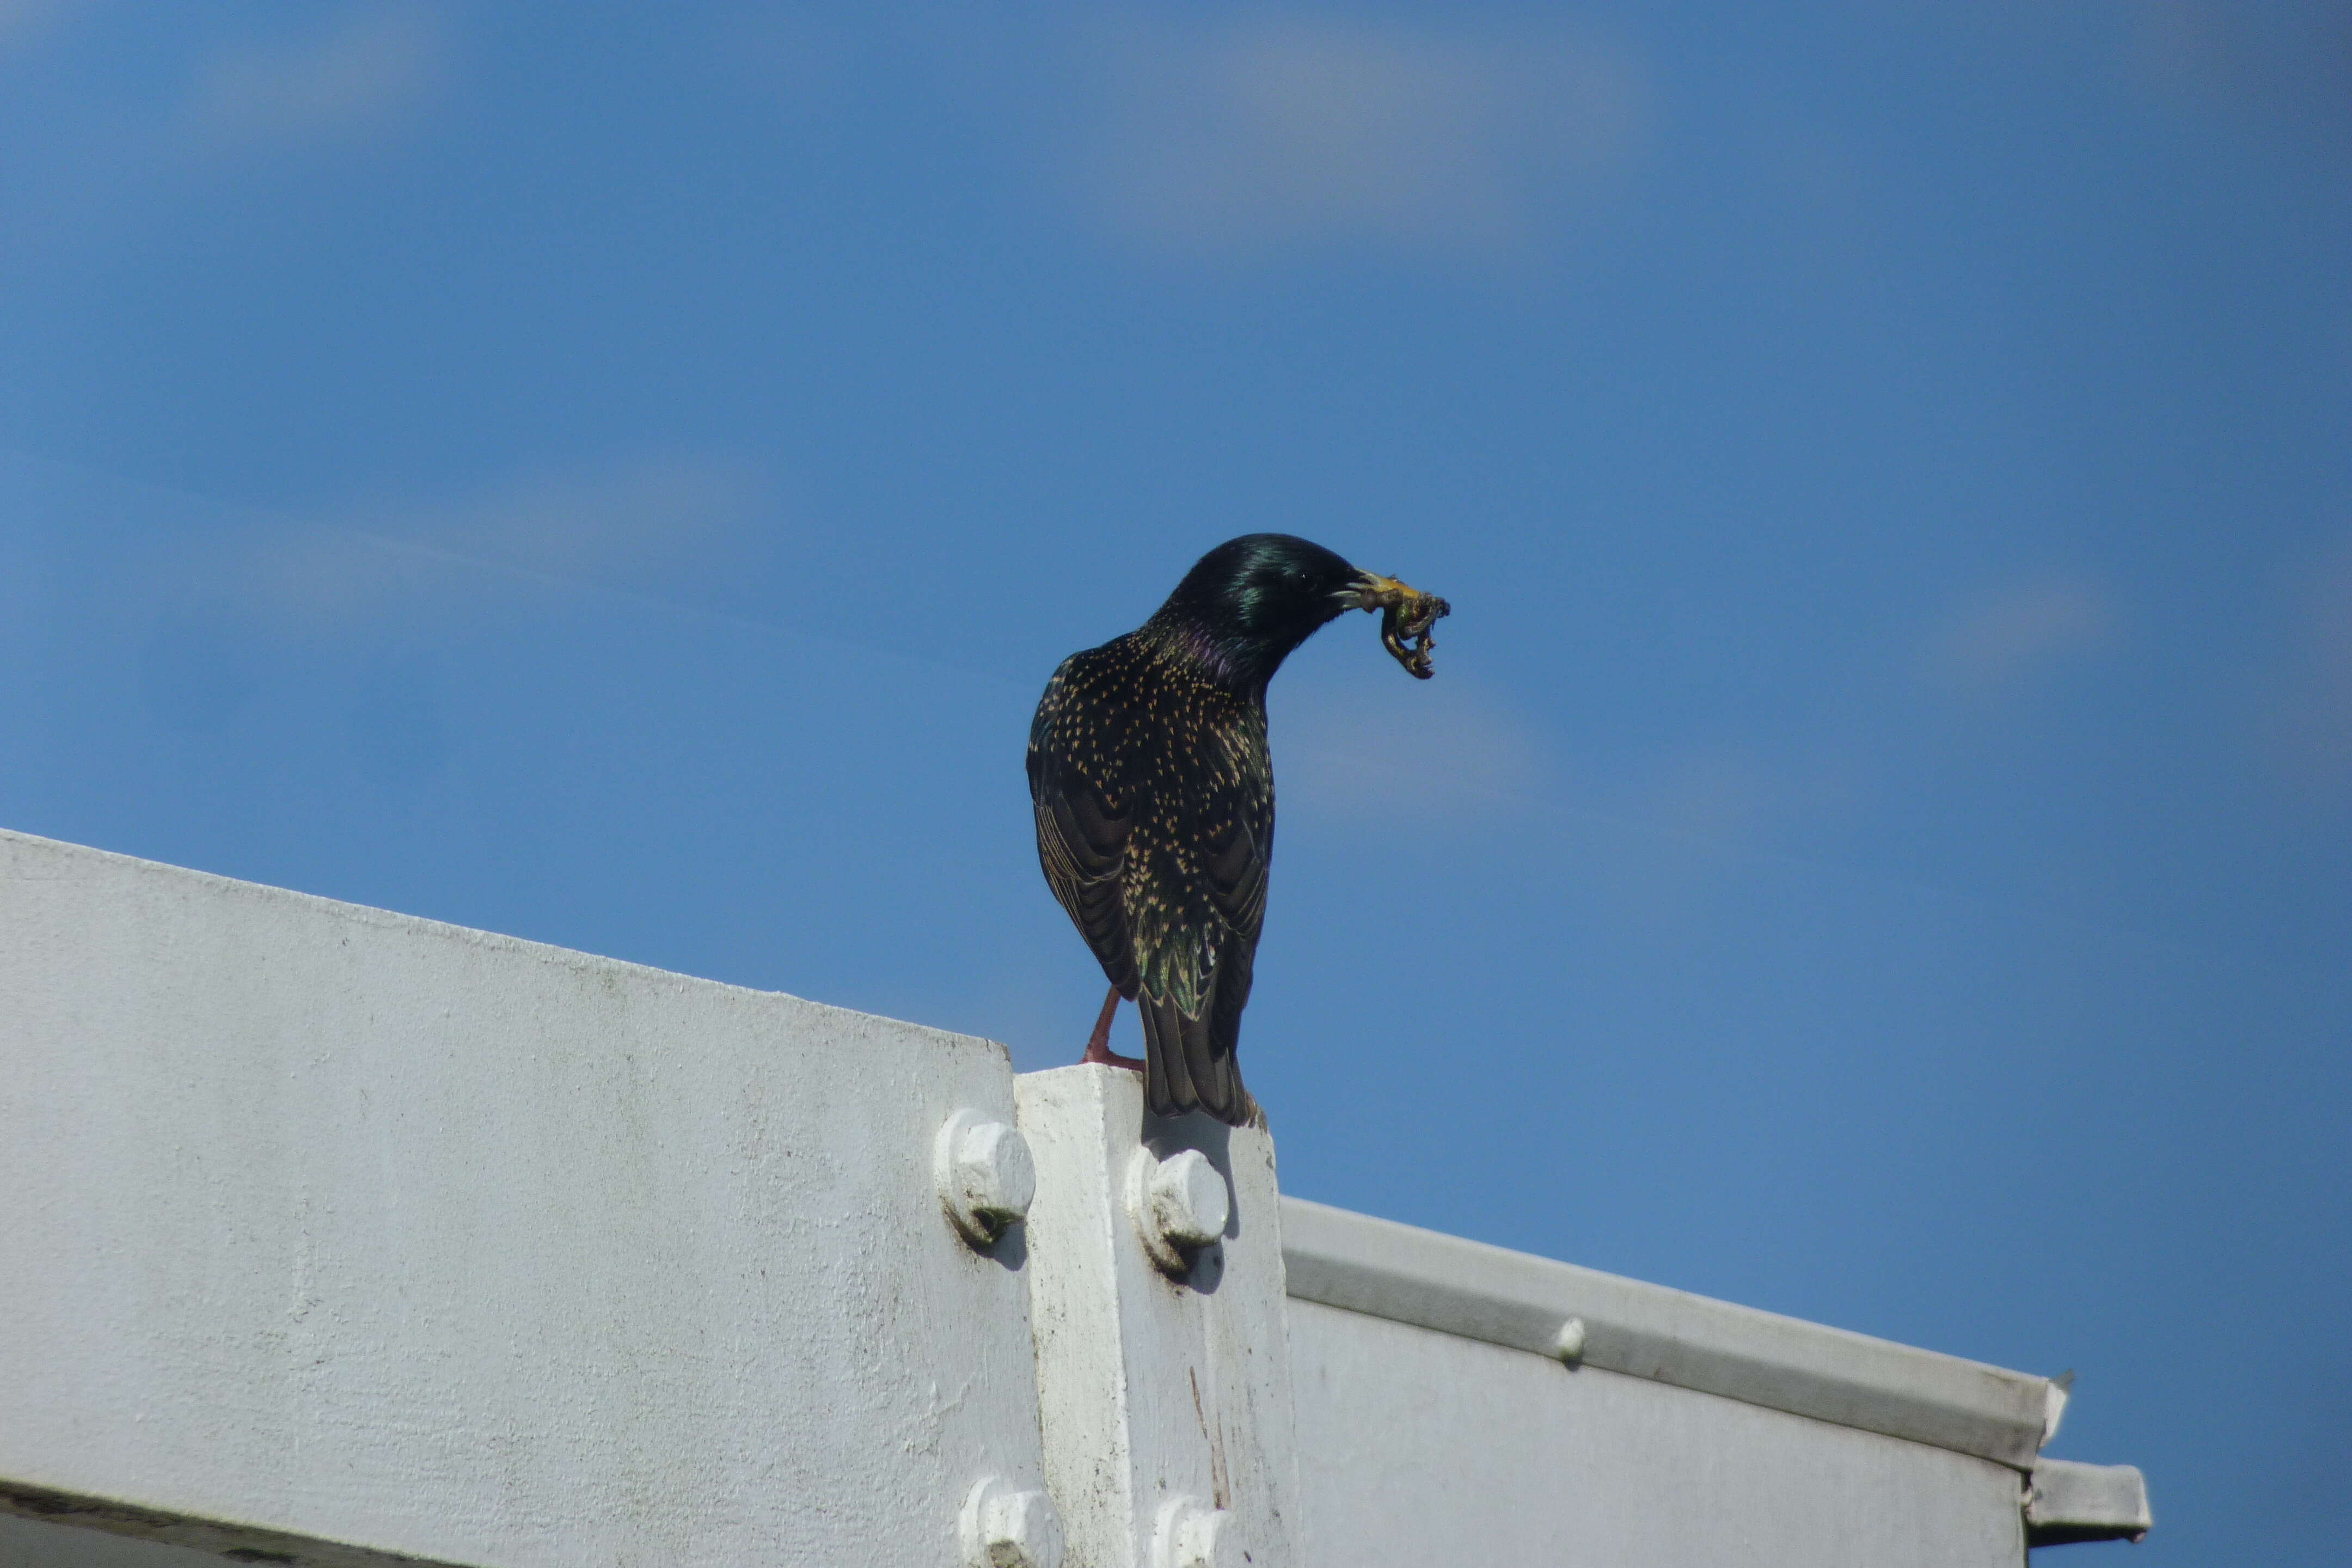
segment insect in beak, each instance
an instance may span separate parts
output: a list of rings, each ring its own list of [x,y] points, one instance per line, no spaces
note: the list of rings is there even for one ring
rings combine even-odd
[[[1340,595],[1349,607],[1382,611],[1381,641],[1392,657],[1416,679],[1427,679],[1433,674],[1431,662],[1434,622],[1450,613],[1450,605],[1444,598],[1424,593],[1393,578],[1367,571],[1349,584]]]

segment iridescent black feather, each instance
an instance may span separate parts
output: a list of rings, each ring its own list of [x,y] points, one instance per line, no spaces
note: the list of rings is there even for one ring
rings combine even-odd
[[[1349,594],[1366,576],[1335,553],[1293,536],[1264,534],[1232,540],[1203,557],[1143,627],[1065,660],[1050,679],[1033,722],[1027,761],[1041,861],[1049,884],[1120,994],[1139,1003],[1146,1044],[1146,1102],[1159,1115],[1200,1109],[1238,1126],[1257,1112],[1238,1069],[1236,1043],[1264,917],[1275,824],[1275,796],[1264,700],[1267,682],[1287,655],[1327,622],[1359,604]]]

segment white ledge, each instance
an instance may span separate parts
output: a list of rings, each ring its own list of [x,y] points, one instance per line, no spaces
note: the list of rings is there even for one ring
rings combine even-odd
[[[0,1479],[0,1515],[47,1524],[89,1530],[176,1547],[231,1561],[286,1565],[289,1568],[467,1568],[467,1564],[382,1551],[278,1531],[254,1524],[151,1509],[107,1498],[63,1492]],[[59,1544],[63,1556],[51,1558],[36,1542],[28,1567],[83,1561],[80,1548]],[[5,1538],[0,1538],[0,1554],[5,1551]],[[20,1560],[5,1556],[12,1565]]]
[[[875,1563],[959,1568],[962,1504],[984,1480],[1018,1495],[1043,1479],[1027,1284],[1013,1248],[979,1252],[950,1224],[935,1175],[939,1130],[955,1119],[1014,1121],[1013,1074],[999,1044],[0,831],[0,1513],[191,1544],[227,1556],[337,1568],[396,1560],[541,1568],[592,1563]]]
[[[2030,1546],[2042,1546],[2110,1540],[2140,1541],[2153,1526],[2143,1472],[2131,1465],[2105,1466],[2044,1458],[2033,1466],[2025,1514]]]
[[[1973,1456],[2030,1472],[2064,1395],[2047,1380],[1297,1199],[1285,1198],[1282,1223],[1287,1293],[1297,1298],[1558,1359],[1567,1321],[1582,1320],[1581,1363]]]

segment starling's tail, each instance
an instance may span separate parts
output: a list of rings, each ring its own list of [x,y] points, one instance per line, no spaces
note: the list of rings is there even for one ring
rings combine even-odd
[[[1220,1010],[1211,1005],[1196,1016],[1181,1013],[1172,997],[1155,999],[1145,991],[1137,996],[1146,1045],[1145,1094],[1149,1110],[1159,1116],[1201,1110],[1233,1126],[1247,1125],[1258,1117],[1257,1106],[1243,1084],[1237,1060],[1238,1008],[1229,1021],[1218,1016]]]

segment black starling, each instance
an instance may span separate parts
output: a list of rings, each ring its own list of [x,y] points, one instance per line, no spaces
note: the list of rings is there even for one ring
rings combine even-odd
[[[1393,579],[1360,571],[1329,550],[1286,534],[1255,534],[1228,542],[1204,555],[1141,628],[1064,660],[1049,682],[1034,719],[1026,760],[1041,861],[1050,886],[1102,965],[1111,987],[1083,1059],[1143,1068],[1149,1109],[1160,1115],[1200,1109],[1237,1126],[1257,1116],[1238,1068],[1235,1048],[1264,915],[1275,822],[1275,795],[1264,701],[1267,682],[1286,657],[1325,624],[1350,609],[1383,609],[1382,642],[1413,676],[1429,677],[1430,626],[1449,606]],[[1139,1002],[1147,1049],[1141,1062],[1108,1052],[1108,1033],[1120,997]]]

